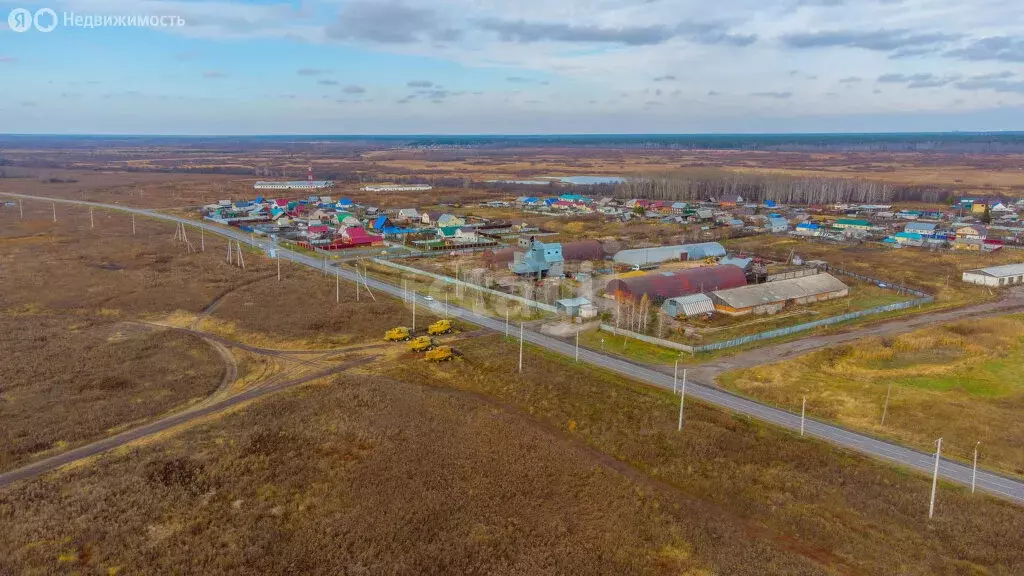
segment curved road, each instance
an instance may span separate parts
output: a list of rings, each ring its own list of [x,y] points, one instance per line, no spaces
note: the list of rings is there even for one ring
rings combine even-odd
[[[806,436],[817,438],[851,450],[932,475],[935,457],[910,448],[808,418],[804,422]],[[172,222],[178,222],[252,245],[263,250],[276,249],[278,257],[322,271],[322,260],[295,252],[260,240],[252,242],[250,236],[242,231],[213,224],[119,205],[5,193],[8,196],[41,201],[90,206],[120,211]],[[801,415],[746,399],[701,382],[689,382],[687,388],[687,394],[704,402],[793,431],[800,431]],[[674,377],[665,373],[591,350],[580,348],[579,354],[580,361],[604,368],[629,378],[671,390]],[[976,481],[979,489],[1024,505],[1024,482],[979,469]],[[499,332],[505,332],[505,322],[454,306],[448,306],[449,316]],[[524,341],[569,356],[575,356],[575,346],[558,339],[532,331],[524,331]],[[970,467],[944,459],[940,461],[939,474],[943,479],[970,486],[972,471]],[[403,289],[369,277],[366,282],[372,288],[399,298],[403,297]],[[335,267],[335,273],[352,283],[360,279],[355,273]],[[414,294],[421,305],[440,310],[444,306]]]

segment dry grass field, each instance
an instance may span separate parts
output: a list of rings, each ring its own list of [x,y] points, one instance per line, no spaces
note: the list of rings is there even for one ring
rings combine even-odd
[[[360,289],[360,300],[356,299],[355,284],[342,281],[339,289],[333,275],[325,276],[320,272],[289,263],[282,266],[282,279],[279,283],[275,276],[250,284],[224,295],[207,319],[200,322],[199,329],[252,343],[281,348],[315,349],[336,347],[362,342],[380,342],[388,328],[399,326],[411,326],[412,310],[400,301],[377,293],[372,299],[364,289]],[[416,323],[419,331],[439,318],[426,309],[418,307]],[[340,302],[336,301],[336,287],[340,296]]]
[[[711,565],[713,573],[796,573],[796,568],[781,569],[764,562],[772,553],[752,557],[746,545],[752,532],[766,538],[773,546],[818,562],[838,574],[1016,574],[1024,570],[1024,547],[995,545],[1024,532],[1024,518],[1018,507],[958,488],[941,486],[935,521],[926,521],[930,480],[816,442],[796,439],[793,435],[694,403],[688,405],[685,433],[675,432],[679,401],[669,393],[630,383],[601,371],[572,365],[571,361],[528,349],[523,376],[515,374],[515,344],[506,344],[508,353],[501,353],[500,337],[464,344],[464,360],[441,366],[419,362],[394,365],[388,373],[399,379],[482,394],[508,404],[634,468],[653,481],[671,486],[672,499],[663,506],[681,511],[681,535],[692,544],[693,553]]]
[[[90,228],[89,208],[57,205],[57,223],[53,222],[50,204],[25,205],[25,220],[20,222],[17,209],[0,211],[0,310],[44,310],[127,317],[158,317],[178,310],[195,313],[201,310],[219,294],[247,281],[253,276],[270,273],[270,263],[254,256],[247,261],[248,269],[243,271],[224,262],[226,242],[218,238],[206,237],[206,253],[188,254],[183,246],[173,242],[174,228],[172,224],[136,217],[136,236],[132,236],[130,215],[98,210],[94,211],[95,228]],[[199,239],[196,235],[189,238],[198,247]]]
[[[843,425],[893,439],[929,451],[935,439],[942,436],[945,455],[970,462],[976,442],[981,441],[981,466],[1009,473],[1024,476],[1024,427],[1019,419],[1024,407],[1024,385],[1019,374],[1024,361],[1024,319],[1022,315],[963,322],[908,333],[890,339],[873,338],[815,353],[790,361],[727,374],[720,379],[724,385],[741,393],[784,407],[800,406],[801,398],[807,396],[808,412],[815,417],[836,421]],[[881,422],[886,395],[892,385],[884,427]]]
[[[163,442],[0,492],[0,556],[10,573],[393,574],[519,574],[614,573],[708,574],[707,565],[677,528],[678,511],[665,506],[651,490],[595,457],[590,450],[519,413],[474,395],[413,385],[377,377],[360,377],[311,386],[274,397]],[[760,573],[823,574],[795,555],[776,551],[759,542],[740,539],[729,545],[759,560]]]
[[[4,358],[0,369],[0,470],[12,469],[33,459],[109,435],[112,429],[143,421],[206,397],[217,388],[224,370],[223,361],[212,348],[195,336],[163,330],[154,330],[93,317],[54,317],[46,315],[0,316],[0,347]]]

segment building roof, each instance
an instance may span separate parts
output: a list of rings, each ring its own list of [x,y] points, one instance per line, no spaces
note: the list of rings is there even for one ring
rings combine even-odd
[[[905,226],[904,230],[908,232],[933,232],[937,227],[937,223],[923,222],[910,222]]]
[[[923,236],[919,233],[913,232],[901,232],[894,234],[895,238],[900,238],[912,240],[922,240]]]
[[[1007,265],[1004,265],[971,270],[966,272],[985,275],[999,278],[1004,277],[1009,277],[1013,276],[1024,275],[1024,264],[1011,264]]]
[[[672,304],[677,310],[681,310],[683,314],[689,317],[703,314],[712,313],[715,311],[713,302],[711,298],[704,294],[691,294],[693,295],[684,296],[668,299],[663,306],[667,308]]]
[[[724,305],[734,309],[743,309],[765,304],[775,303],[800,298],[841,291],[849,288],[845,284],[830,274],[826,273],[820,273],[810,276],[746,286],[713,292],[712,296]]]
[[[606,286],[605,292],[609,294],[620,294],[639,299],[645,294],[653,299],[660,300],[713,290],[743,286],[747,283],[744,270],[732,265],[719,265],[717,266],[693,268],[672,272],[656,272],[630,277],[613,279]]]
[[[859,219],[838,219],[836,222],[837,225],[852,226],[859,226],[870,227],[871,223],[865,220]]]
[[[568,308],[573,307],[578,307],[583,305],[592,303],[589,299],[582,297],[578,297],[574,298],[571,298],[556,300],[555,304],[564,307]]]
[[[686,252],[688,260],[697,260],[708,257],[722,257],[726,255],[726,250],[720,243],[714,242],[703,243],[623,250],[615,254],[613,258],[615,262],[641,266],[649,264],[655,264],[680,259],[682,254]]]

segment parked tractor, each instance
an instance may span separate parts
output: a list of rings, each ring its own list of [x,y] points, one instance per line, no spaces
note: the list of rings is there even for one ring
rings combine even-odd
[[[408,349],[413,352],[421,352],[430,350],[434,348],[434,340],[429,336],[420,336],[411,341]]]
[[[449,346],[439,346],[427,352],[425,356],[426,360],[433,362],[441,362],[453,359],[458,354]]]
[[[387,331],[385,335],[385,341],[408,341],[411,337],[411,333],[408,327],[396,327]]]
[[[453,329],[451,320],[443,319],[431,324],[428,328],[428,334],[432,336],[452,333]]]

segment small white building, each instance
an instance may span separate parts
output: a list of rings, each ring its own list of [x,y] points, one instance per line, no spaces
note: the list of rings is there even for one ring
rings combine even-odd
[[[974,284],[993,287],[998,287],[1014,285],[1019,285],[1024,283],[1024,264],[1010,264],[966,271],[962,275],[962,281]]]

